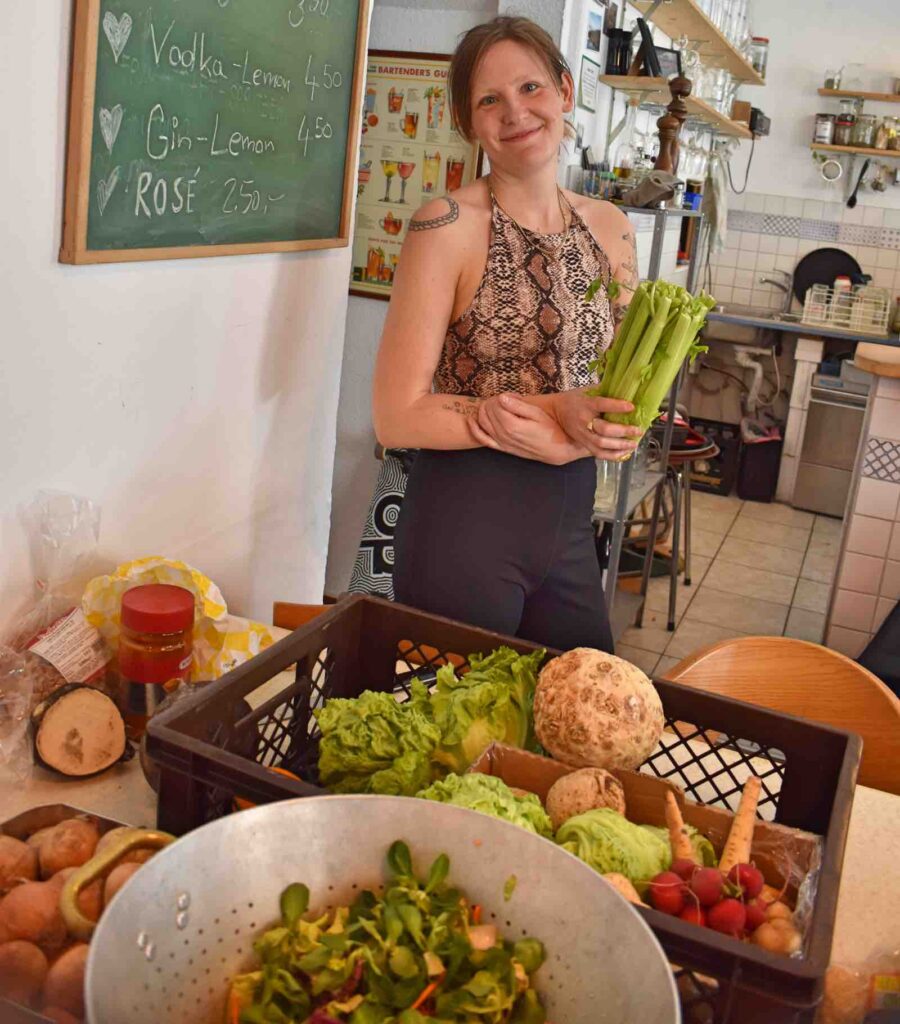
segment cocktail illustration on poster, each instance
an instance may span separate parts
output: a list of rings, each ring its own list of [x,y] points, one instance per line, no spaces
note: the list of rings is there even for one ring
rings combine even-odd
[[[449,56],[373,50],[369,54],[363,104],[357,186],[356,219],[353,247],[351,293],[388,299],[410,219],[422,205],[474,181],[480,166],[478,147],[465,142],[453,126],[448,85]]]
[[[446,98],[446,87],[437,85],[426,88],[425,95],[427,103],[427,126],[429,130],[438,131],[442,128]]]

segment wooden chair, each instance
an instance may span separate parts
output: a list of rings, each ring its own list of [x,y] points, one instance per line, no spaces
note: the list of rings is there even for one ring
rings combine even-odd
[[[327,606],[323,604],[315,605],[300,604],[291,602],[281,602],[275,601],[273,605],[273,624],[278,627],[290,630],[295,630],[323,612]]]
[[[666,679],[857,733],[863,738],[863,751],[858,783],[900,795],[900,701],[875,675],[841,654],[814,643],[785,637],[753,636],[728,640],[699,649],[664,674]]]

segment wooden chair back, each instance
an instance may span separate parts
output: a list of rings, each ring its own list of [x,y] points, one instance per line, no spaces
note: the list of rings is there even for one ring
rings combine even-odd
[[[858,783],[900,795],[900,701],[874,674],[838,652],[810,642],[784,637],[752,636],[731,639],[699,649],[664,674],[666,679],[854,732],[863,738],[863,751]]]

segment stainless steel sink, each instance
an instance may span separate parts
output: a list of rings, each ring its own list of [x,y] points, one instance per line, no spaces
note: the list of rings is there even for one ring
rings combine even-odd
[[[766,309],[738,304],[718,304],[712,312],[725,316],[732,316],[738,318],[752,318],[770,321],[797,322],[801,321],[801,314],[793,312],[783,312],[778,310]]]

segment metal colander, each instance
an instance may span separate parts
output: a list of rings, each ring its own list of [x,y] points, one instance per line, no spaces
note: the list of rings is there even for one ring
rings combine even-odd
[[[105,911],[91,943],[85,983],[88,1024],[223,1023],[229,978],[253,965],[252,940],[278,917],[278,894],[295,880],[309,886],[313,912],[352,901],[359,890],[383,884],[385,853],[395,839],[407,841],[420,878],[441,851],[451,858],[450,880],[485,909],[485,920],[496,922],[505,937],[534,936],[545,943],[548,958],[535,978],[553,1024],[679,1024],[680,1015],[673,976],[656,938],[637,912],[589,867],[552,843],[514,825],[468,810],[431,801],[382,796],[332,796],[280,802],[230,815],[198,829],[155,855],[131,880]],[[518,879],[510,900],[504,900],[504,885],[512,874]]]

